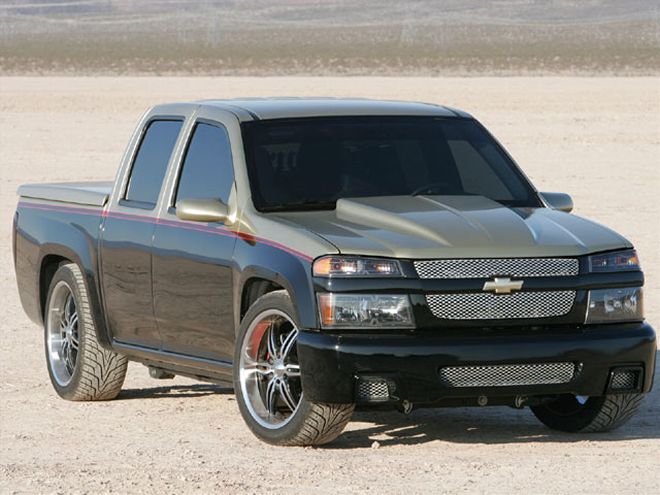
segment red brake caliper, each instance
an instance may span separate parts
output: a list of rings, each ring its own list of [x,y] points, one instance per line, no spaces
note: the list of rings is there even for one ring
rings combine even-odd
[[[265,320],[258,323],[251,337],[250,348],[254,350],[254,356],[250,356],[256,360],[258,356],[259,345],[264,335],[267,331],[271,324],[270,321]],[[267,359],[270,359],[271,355],[267,354]]]

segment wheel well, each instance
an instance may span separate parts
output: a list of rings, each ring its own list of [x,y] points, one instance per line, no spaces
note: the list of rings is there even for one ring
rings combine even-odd
[[[243,287],[241,298],[240,313],[240,320],[242,320],[250,307],[256,300],[267,293],[283,289],[283,287],[272,281],[260,278],[252,278],[247,280]]]
[[[71,262],[68,259],[57,255],[48,255],[43,258],[39,274],[39,294],[40,306],[42,317],[45,310],[46,302],[48,295],[48,290],[55,274],[60,265],[64,262]]]

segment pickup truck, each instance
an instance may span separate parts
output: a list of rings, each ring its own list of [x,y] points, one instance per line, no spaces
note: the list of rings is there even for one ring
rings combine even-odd
[[[656,333],[643,317],[643,275],[632,243],[608,228],[571,214],[572,200],[567,194],[538,192],[499,143],[469,113],[433,104],[349,99],[268,99],[209,100],[160,105],[147,112],[132,135],[114,182],[21,185],[14,221],[13,251],[20,299],[28,316],[43,327],[47,368],[55,391],[65,400],[110,400],[120,393],[129,360],[145,364],[154,378],[188,377],[233,385],[242,417],[257,438],[276,445],[312,445],[330,442],[342,432],[356,407],[391,407],[407,413],[418,407],[487,406],[528,407],[547,427],[572,433],[610,430],[630,418],[652,386],[656,352]]]

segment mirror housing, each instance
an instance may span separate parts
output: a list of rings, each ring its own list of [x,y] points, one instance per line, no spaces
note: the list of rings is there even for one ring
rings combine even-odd
[[[218,199],[185,199],[177,202],[176,209],[176,216],[183,220],[202,222],[225,222],[229,215],[228,206]]]
[[[571,196],[565,193],[545,192],[538,193],[539,194],[544,203],[551,209],[557,210],[569,213],[573,210],[574,205]]]

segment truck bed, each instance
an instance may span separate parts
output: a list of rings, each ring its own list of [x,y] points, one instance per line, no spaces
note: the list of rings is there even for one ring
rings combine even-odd
[[[113,182],[91,182],[43,183],[45,184],[31,184],[21,185],[18,190],[18,195],[25,198],[41,199],[59,202],[85,205],[103,207],[106,203],[111,193],[113,186]]]

